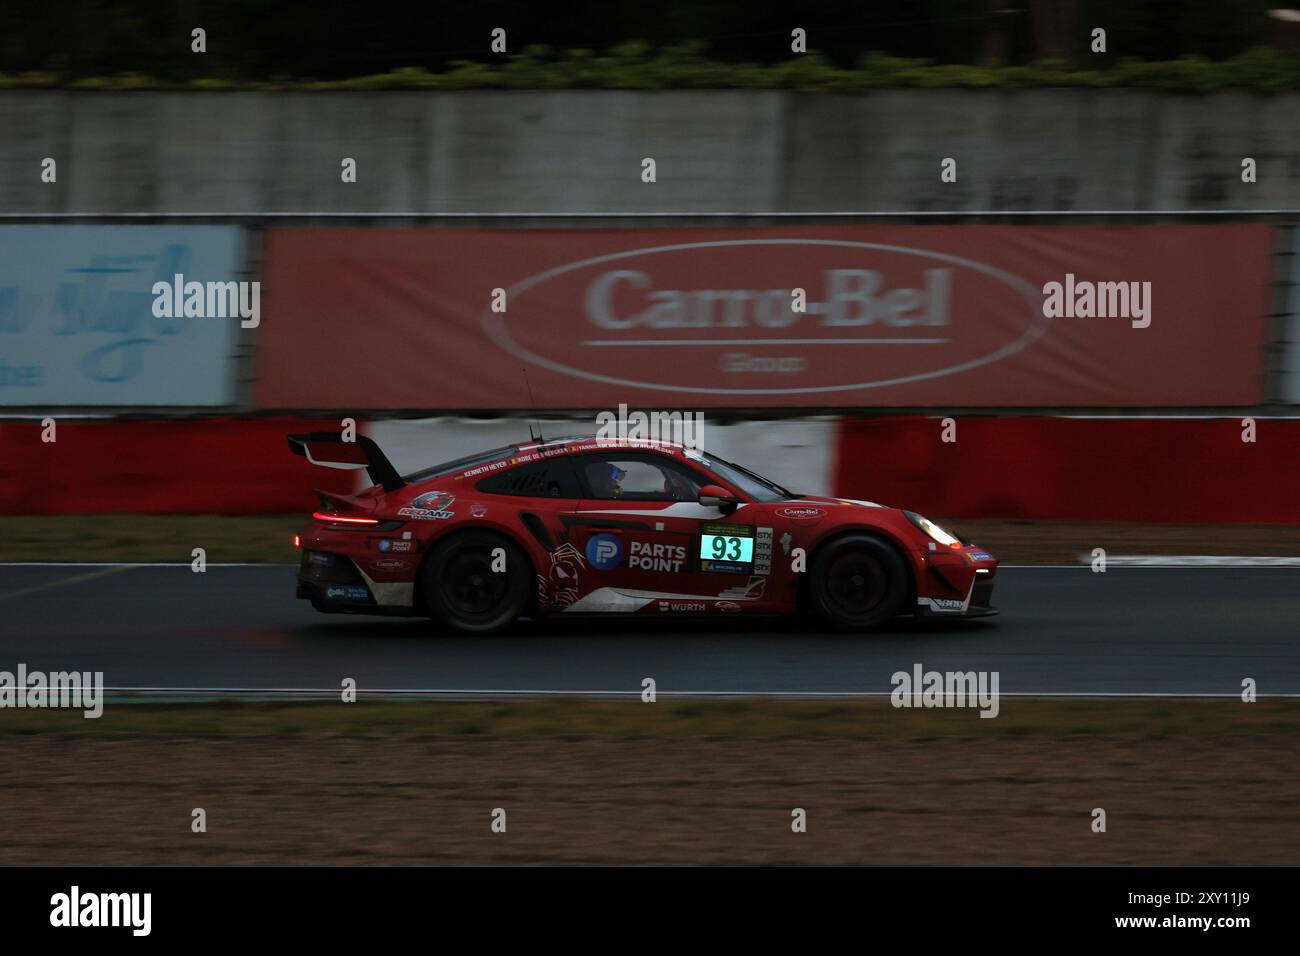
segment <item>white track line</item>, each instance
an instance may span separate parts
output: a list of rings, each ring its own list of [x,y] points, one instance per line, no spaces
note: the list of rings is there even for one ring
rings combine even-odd
[[[1199,568],[1237,568],[1300,567],[1300,557],[1164,555],[1106,555],[1105,560],[1106,567]],[[1090,565],[1094,559],[1089,555],[1079,555],[1081,564]]]
[[[151,567],[192,567],[192,562],[184,561],[182,562],[22,562],[0,562],[0,567]],[[227,567],[270,567],[283,568],[290,567],[297,568],[299,564],[255,562],[243,563],[207,563],[206,568]]]
[[[442,689],[375,689],[357,688],[355,694],[394,697],[533,697],[628,698],[640,700],[642,690],[570,690]],[[105,692],[146,695],[220,694],[231,695],[315,695],[339,699],[342,688],[300,688],[104,687]],[[747,698],[826,699],[886,698],[893,696],[891,691],[782,692],[778,691],[658,691],[656,696],[668,698]],[[1208,693],[1144,692],[1000,692],[999,697],[1016,698],[1157,698],[1240,699],[1240,692]],[[1300,693],[1258,694],[1259,698],[1300,698]]]

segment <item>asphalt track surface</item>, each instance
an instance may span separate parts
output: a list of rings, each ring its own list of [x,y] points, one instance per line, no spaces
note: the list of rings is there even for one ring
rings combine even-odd
[[[639,694],[643,677],[654,677],[660,694],[888,694],[892,673],[921,664],[927,670],[997,670],[1002,694],[1239,694],[1243,677],[1255,678],[1261,695],[1300,694],[1300,570],[1296,568],[1121,568],[1094,575],[1088,567],[1001,568],[994,600],[1002,616],[969,622],[903,623],[875,635],[832,634],[800,619],[560,619],[521,623],[508,633],[483,639],[441,634],[429,620],[323,615],[293,597],[296,568],[288,566],[217,566],[196,574],[187,566],[5,566],[0,566],[0,670],[102,671],[108,688],[336,690],[347,676],[363,690],[450,691],[472,696],[511,692]]]

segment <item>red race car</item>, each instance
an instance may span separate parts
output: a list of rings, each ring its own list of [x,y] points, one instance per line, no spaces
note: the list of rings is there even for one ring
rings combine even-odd
[[[813,612],[837,629],[869,631],[901,615],[957,617],[988,615],[997,563],[993,556],[911,512],[862,501],[796,494],[738,465],[670,443],[588,437],[534,440],[400,476],[371,438],[345,442],[336,432],[288,436],[291,450],[317,464],[366,469],[375,486],[352,496],[317,491],[322,505],[299,535],[302,556],[297,594],[325,612],[431,616],[457,632],[486,633],[504,628],[521,616],[568,614],[738,615]]]

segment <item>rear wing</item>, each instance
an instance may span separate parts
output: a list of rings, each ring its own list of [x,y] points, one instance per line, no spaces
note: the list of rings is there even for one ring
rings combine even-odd
[[[341,433],[325,432],[287,435],[289,447],[294,454],[305,457],[311,463],[322,466],[347,470],[365,468],[372,481],[389,493],[407,486],[405,482],[375,442],[367,436],[356,436],[354,441],[345,441]]]

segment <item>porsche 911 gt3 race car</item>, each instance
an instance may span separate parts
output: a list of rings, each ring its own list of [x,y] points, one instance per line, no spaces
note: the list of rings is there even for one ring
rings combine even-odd
[[[814,613],[837,629],[866,632],[900,616],[969,617],[997,613],[989,604],[998,563],[993,556],[914,513],[865,501],[797,494],[719,457],[666,442],[579,437],[530,441],[400,475],[372,439],[362,436],[346,443],[336,432],[288,436],[291,450],[318,465],[365,469],[375,485],[353,496],[318,491],[321,506],[297,538],[302,550],[297,593],[322,612],[431,616],[456,632],[488,634],[522,617],[562,614],[732,615]]]

